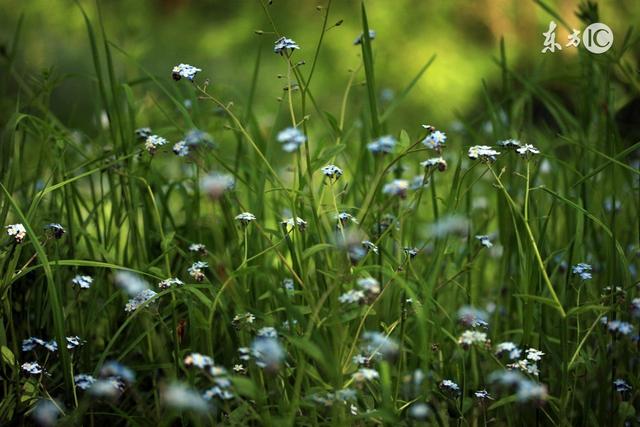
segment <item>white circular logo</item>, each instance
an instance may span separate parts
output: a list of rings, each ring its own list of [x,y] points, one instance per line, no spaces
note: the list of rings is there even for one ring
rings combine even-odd
[[[606,52],[612,46],[614,37],[611,28],[602,23],[593,23],[587,27],[583,33],[583,42],[586,49],[595,54],[600,54]]]

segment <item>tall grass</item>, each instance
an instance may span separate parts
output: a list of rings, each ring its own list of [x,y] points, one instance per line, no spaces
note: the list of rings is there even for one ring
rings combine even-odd
[[[254,70],[238,70],[238,82],[217,82],[206,69],[190,80],[171,81],[168,75],[156,76],[110,40],[103,27],[99,1],[95,10],[80,9],[85,18],[95,75],[95,117],[104,116],[104,130],[88,135],[67,127],[47,107],[48,82],[25,78],[18,66],[20,24],[4,61],[20,94],[2,134],[0,218],[3,225],[22,223],[28,235],[22,244],[5,235],[0,258],[2,385],[1,422],[21,424],[28,415],[41,422],[50,409],[63,425],[430,425],[626,425],[638,422],[638,327],[637,274],[640,237],[637,148],[615,119],[621,100],[638,96],[639,79],[626,54],[639,40],[632,31],[607,54],[593,55],[580,48],[577,64],[560,76],[549,76],[542,66],[527,74],[510,67],[505,42],[496,61],[504,79],[498,91],[485,86],[483,114],[435,126],[447,132],[447,143],[437,152],[420,143],[430,134],[417,123],[405,123],[405,129],[391,129],[387,120],[437,58],[424,58],[425,64],[390,104],[381,105],[375,79],[375,44],[391,42],[371,35],[364,2],[361,9],[362,34],[357,66],[333,88],[315,88],[312,77],[325,40],[334,30],[330,0],[322,9],[324,17],[316,45],[272,55],[267,33],[256,47]],[[263,62],[281,60],[284,87],[273,123],[255,115]],[[503,146],[495,161],[468,159],[468,147],[495,144],[510,137],[536,146],[541,154],[524,157]],[[508,364],[524,359],[528,347],[543,351],[538,375],[524,371],[512,388],[498,385]],[[147,281],[158,294],[130,313],[123,310],[130,297],[113,283],[131,284],[137,280]],[[263,327],[274,327],[286,358],[263,351],[243,360],[238,349],[267,342],[256,336]],[[174,156],[170,147],[194,127],[210,133],[216,144],[199,144],[185,157]],[[81,373],[102,377],[118,374],[123,388],[106,393],[76,386]],[[350,305],[340,298],[363,278],[376,279],[381,289]],[[293,153],[283,152],[276,134],[287,126],[299,129],[307,138]],[[134,131],[145,126],[172,142],[151,155]],[[194,352],[211,356],[227,374],[189,367]],[[58,342],[58,351],[22,350],[22,341],[34,336]],[[366,145],[388,134],[398,140],[390,154],[372,154]],[[275,37],[290,36],[279,26],[276,8],[259,0]],[[229,399],[214,398],[203,407],[198,394],[216,384],[231,393]],[[497,343],[513,342],[523,353],[512,361],[495,353]],[[330,90],[342,95],[338,105],[318,105],[314,93]],[[126,381],[123,372],[104,373],[111,360],[133,369],[136,381]],[[187,269],[197,260],[208,262],[203,281],[195,281]],[[563,79],[568,95],[564,100],[546,88],[550,79]],[[443,154],[447,170],[424,169],[419,162]],[[393,179],[413,180],[426,183],[388,194]],[[582,261],[593,265],[592,279],[582,280],[571,268]],[[345,173],[335,181],[322,176],[321,167],[337,164]],[[70,284],[76,274],[93,276],[90,290]],[[59,240],[43,227],[49,223],[62,223],[67,232]],[[222,189],[213,172],[233,175],[235,187]],[[160,280],[178,277],[186,284],[158,290]],[[22,364],[36,360],[46,371],[30,375]],[[485,338],[470,346],[461,341],[465,330]],[[77,335],[87,342],[68,350],[65,337]],[[281,223],[290,217],[307,221],[305,229]],[[597,20],[597,8],[582,9],[586,22]],[[244,211],[257,217],[244,226],[235,217]],[[475,235],[488,235],[494,247],[484,247]],[[120,64],[136,67],[134,76],[123,73]],[[194,242],[207,246],[201,253],[188,250]],[[627,334],[618,322],[629,322],[635,329]],[[365,251],[362,240],[371,241],[378,249]],[[342,212],[350,213],[355,221],[335,219]],[[475,392],[487,389],[491,398],[478,398]],[[616,379],[623,379],[630,388],[614,387]],[[142,99],[153,98],[152,111]],[[476,314],[459,317],[465,308]],[[362,346],[373,335],[373,347]]]

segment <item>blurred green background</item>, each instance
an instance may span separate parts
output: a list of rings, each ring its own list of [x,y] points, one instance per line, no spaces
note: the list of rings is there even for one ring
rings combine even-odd
[[[391,127],[428,122],[446,129],[457,116],[467,117],[482,108],[482,80],[491,88],[500,85],[500,70],[494,61],[499,55],[500,37],[504,38],[509,65],[526,73],[544,66],[546,79],[553,75],[547,68],[557,69],[559,81],[572,62],[580,60],[575,49],[565,47],[561,52],[542,55],[543,36],[552,18],[541,6],[529,0],[462,0],[436,1],[400,0],[389,1],[369,0],[367,4],[370,25],[377,33],[374,45],[378,88],[382,103],[403,88],[434,53],[436,61],[390,121]],[[278,99],[286,82],[277,75],[287,72],[282,62],[271,50],[276,36],[269,33],[271,26],[258,0],[217,1],[171,0],[110,0],[101,2],[105,26],[110,39],[148,70],[165,79],[170,79],[171,66],[183,61],[203,68],[202,76],[210,78],[214,89],[239,102],[246,99],[258,50],[263,50],[257,97],[256,110],[263,124],[269,125],[278,110]],[[5,53],[10,48],[20,16],[25,16],[14,67],[30,82],[43,81],[43,70],[58,87],[50,94],[51,109],[69,126],[87,130],[99,123],[95,113],[98,102],[92,79],[94,74],[89,43],[81,11],[73,0],[2,0],[0,4],[0,42]],[[361,51],[352,42],[360,32],[360,1],[337,0],[332,2],[329,23],[345,21],[327,33],[311,89],[322,108],[335,114],[352,69],[358,67]],[[274,0],[268,9],[280,31],[298,42],[302,49],[295,54],[295,59],[311,63],[324,15],[317,7],[326,7],[327,1]],[[640,2],[636,0],[599,1],[600,20],[612,27],[618,43],[631,25],[640,21]],[[575,14],[580,2],[576,0],[547,1],[571,27],[584,28]],[[133,83],[144,75],[120,53],[114,52],[114,58],[120,76]],[[97,9],[94,0],[81,0],[81,4],[93,21],[97,23]],[[14,105],[14,99],[6,97],[2,101],[3,120]],[[559,22],[558,41],[565,45],[568,33]],[[1,67],[2,84],[7,86],[6,67]],[[19,91],[14,87],[6,87],[4,92],[17,96]],[[254,30],[265,30],[265,34],[257,35]],[[632,60],[637,67],[637,54]]]

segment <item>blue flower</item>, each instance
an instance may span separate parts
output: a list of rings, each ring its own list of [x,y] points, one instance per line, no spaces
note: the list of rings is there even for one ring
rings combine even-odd
[[[293,127],[288,127],[278,133],[277,137],[277,141],[281,143],[284,151],[289,152],[293,152],[297,150],[307,139],[305,135],[298,129]]]
[[[584,263],[578,263],[572,267],[572,272],[574,275],[578,275],[584,281],[592,279],[592,273],[591,275],[592,267],[592,266],[588,264]]]
[[[389,135],[384,136],[380,137],[367,145],[368,150],[375,154],[387,154],[392,152],[397,142],[395,138]]]
[[[274,52],[281,55],[286,54],[288,49],[292,52],[296,49],[301,49],[294,40],[284,37],[282,37],[275,41],[274,48]]]
[[[180,64],[175,66],[172,70],[172,78],[177,81],[183,77],[191,81],[195,78],[196,74],[202,70],[193,66],[186,64]]]
[[[61,224],[55,223],[50,223],[45,226],[45,231],[47,231],[48,232],[50,236],[52,236],[56,239],[60,239],[65,233],[66,232],[64,228]]]
[[[361,34],[354,40],[353,44],[355,45],[359,45],[362,43],[363,35],[365,34]],[[371,40],[374,40],[376,36],[376,31],[371,29],[368,32],[370,41]]]
[[[125,307],[125,312],[132,312],[136,310],[157,295],[154,291],[149,289],[145,289],[138,294],[133,298],[129,300]]]
[[[440,151],[446,143],[447,138],[445,133],[441,131],[437,130],[433,130],[432,132],[423,139],[422,144],[426,147],[430,149],[436,150]],[[432,127],[427,129],[433,129]]]
[[[82,289],[89,289],[91,286],[93,282],[93,278],[91,276],[85,275],[76,275],[71,281],[74,286],[77,286]]]

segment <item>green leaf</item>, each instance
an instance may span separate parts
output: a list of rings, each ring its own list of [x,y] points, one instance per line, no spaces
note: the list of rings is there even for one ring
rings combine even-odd
[[[365,68],[366,86],[368,94],[368,98],[374,137],[380,136],[381,132],[380,120],[378,112],[373,63],[373,56],[371,46],[371,39],[369,35],[369,28],[364,1],[361,5],[362,15],[362,25],[363,33],[361,38],[362,42],[361,43],[364,67]]]
[[[15,359],[14,355],[11,350],[7,347],[5,346],[1,346],[0,349],[2,357],[3,363],[7,365],[10,365],[12,368],[15,367]]]

